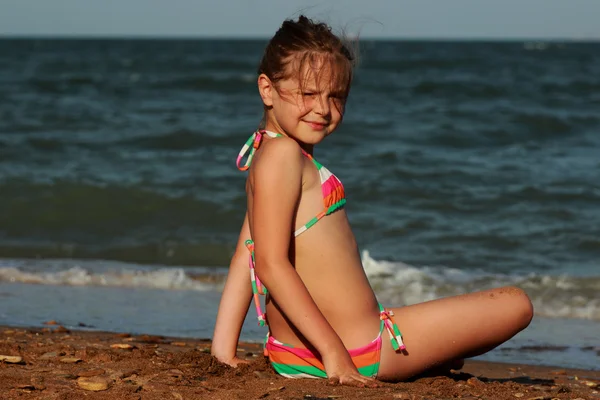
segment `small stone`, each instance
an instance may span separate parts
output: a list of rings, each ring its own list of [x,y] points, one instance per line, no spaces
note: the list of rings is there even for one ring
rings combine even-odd
[[[47,360],[58,356],[58,353],[56,352],[48,352],[43,354],[38,358],[41,360]]]
[[[23,362],[23,361],[22,357],[18,356],[14,356],[0,355],[0,361],[3,361],[7,363],[14,364],[19,364]]]
[[[44,390],[46,389],[46,385],[44,383],[44,378],[40,376],[33,376],[31,379],[31,383],[35,388],[37,390]]]
[[[74,357],[63,357],[65,358],[61,358],[59,361],[63,363],[78,363],[82,361],[81,359]]]
[[[182,400],[184,399],[182,395],[176,392],[172,392],[171,394],[172,394],[174,398],[178,400]]]
[[[570,393],[571,391],[571,389],[567,386],[560,386],[558,390],[558,393]]]
[[[271,378],[271,375],[265,372],[261,371],[254,371],[254,374],[256,377],[266,379]]]
[[[26,390],[34,390],[36,389],[33,385],[29,384],[21,384],[16,387],[17,389]]]
[[[551,399],[548,397],[542,396],[538,396],[536,397],[529,398],[526,400],[540,400]]]
[[[474,377],[467,379],[467,384],[473,386],[479,386],[483,384],[478,378]]]
[[[595,388],[599,385],[597,383],[590,381],[582,381],[582,383],[591,388]]]
[[[551,374],[554,375],[565,375],[567,374],[566,370],[562,369],[560,370],[551,371]]]
[[[13,334],[16,332],[13,330],[6,330],[5,329],[4,334],[11,335],[9,334]]]
[[[184,342],[171,342],[170,344],[174,346],[183,347],[187,346],[188,345]]]
[[[525,397],[524,396],[524,394],[522,393],[514,393],[513,396],[517,398]]]
[[[119,333],[115,335],[116,337],[123,338],[130,338],[131,336],[131,334],[129,333]]]
[[[67,379],[72,380],[76,379],[79,377],[76,375],[70,374],[66,374],[60,373],[56,375],[59,378]]]
[[[160,344],[164,343],[164,338],[161,336],[141,335],[141,336],[137,338],[137,341],[144,343],[151,343]]]
[[[55,320],[49,320],[51,321],[47,321],[42,324],[46,325],[58,325],[58,322]]]
[[[412,400],[412,396],[410,394],[403,392],[399,393],[397,393],[393,394],[393,398],[398,399]]]
[[[85,390],[92,391],[103,391],[108,389],[110,385],[110,381],[106,378],[97,376],[93,377],[81,377],[77,379],[77,383],[79,387]]]
[[[121,374],[119,377],[119,378],[124,379],[130,377],[130,376],[139,374],[140,370],[136,369],[132,369],[134,370],[129,370],[122,373]]]
[[[117,344],[113,344],[109,346],[114,349],[128,350],[132,350],[136,347],[134,346],[129,344],[119,343]]]
[[[56,333],[70,333],[70,330],[69,330],[63,326],[59,326],[53,331]]]
[[[169,370],[169,375],[175,377],[180,377],[184,375],[182,371],[178,369],[173,369]]]
[[[101,369],[94,369],[85,371],[80,371],[76,374],[80,377],[91,377],[101,375],[105,373],[105,370]]]

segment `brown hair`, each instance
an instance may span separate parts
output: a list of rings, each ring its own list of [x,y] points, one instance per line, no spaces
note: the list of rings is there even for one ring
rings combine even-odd
[[[355,57],[350,45],[343,39],[337,36],[327,24],[315,22],[301,14],[297,21],[285,20],[282,25],[269,42],[266,47],[258,69],[258,74],[265,74],[276,87],[278,81],[292,77],[293,72],[297,72],[297,76],[301,89],[305,80],[301,75],[306,65],[310,67],[306,70],[314,72],[318,84],[320,75],[314,66],[321,62],[329,65],[331,90],[339,91],[343,99],[348,96],[353,75],[353,68],[355,64]]]

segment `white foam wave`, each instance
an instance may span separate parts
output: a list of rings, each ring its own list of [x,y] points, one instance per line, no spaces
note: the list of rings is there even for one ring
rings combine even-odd
[[[536,315],[554,318],[572,318],[600,320],[600,276],[582,277],[533,273],[525,274],[504,274],[481,270],[465,270],[443,267],[417,267],[400,262],[377,260],[371,257],[367,250],[362,255],[363,264],[368,277],[379,299],[386,304],[407,305],[500,286],[514,285],[524,289],[532,299]],[[200,268],[155,267],[105,261],[59,260],[0,260],[0,282],[28,283],[46,285],[93,286],[160,289],[167,290],[219,290],[224,280],[226,269]]]
[[[485,271],[467,271],[443,267],[416,267],[400,262],[379,261],[372,258],[367,250],[362,253],[363,264],[368,277],[380,300],[393,305],[407,305],[449,296],[508,285],[521,287],[530,296],[536,315],[554,318],[574,318],[600,320],[600,277],[576,277],[564,275],[544,275],[533,273],[522,275],[496,274]]]
[[[129,269],[111,270],[100,272],[94,272],[79,266],[75,266],[67,269],[50,272],[26,271],[13,267],[0,267],[0,281],[16,283],[42,284],[49,285],[92,286],[126,287],[137,288],[146,288],[172,290],[205,290],[214,289],[216,285],[209,283],[210,279],[200,279],[189,274],[182,268],[163,268],[152,270],[143,270]],[[212,279],[213,283],[219,279]]]

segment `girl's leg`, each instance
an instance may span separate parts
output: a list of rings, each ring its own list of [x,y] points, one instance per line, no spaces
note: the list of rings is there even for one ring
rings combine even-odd
[[[383,345],[378,379],[389,381],[403,380],[429,369],[453,360],[483,354],[509,339],[529,325],[533,315],[533,310],[530,300],[523,290],[515,287],[506,287],[452,297],[399,308],[391,308],[394,313],[393,318],[403,334],[403,339],[407,349],[405,353],[396,353],[389,342],[387,332],[383,334]]]

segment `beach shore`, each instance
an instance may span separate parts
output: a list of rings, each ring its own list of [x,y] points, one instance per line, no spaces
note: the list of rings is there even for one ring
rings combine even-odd
[[[211,339],[194,339],[76,330],[70,330],[52,322],[45,328],[0,327],[0,385],[0,399],[7,399],[173,399],[455,399],[537,399],[600,399],[600,371],[564,369],[559,366],[553,367],[495,363],[468,360],[461,371],[454,371],[446,376],[422,377],[409,382],[393,384],[382,383],[380,388],[358,388],[329,385],[325,380],[289,380],[276,375],[262,356],[262,346],[256,343],[241,343],[238,351],[240,357],[250,360],[250,364],[234,369],[219,363],[210,354]]]

